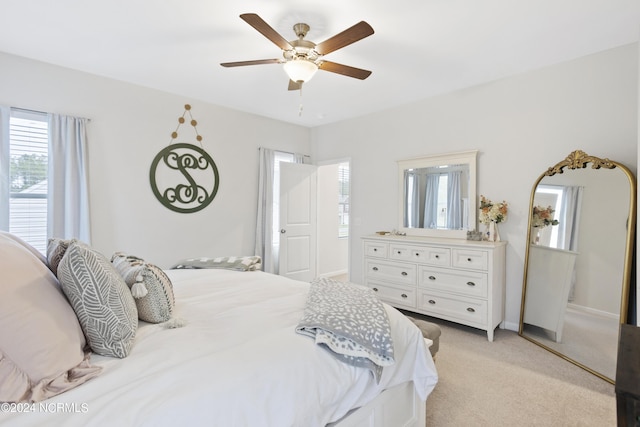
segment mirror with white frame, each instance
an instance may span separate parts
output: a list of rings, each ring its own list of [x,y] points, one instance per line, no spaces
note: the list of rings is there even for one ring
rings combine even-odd
[[[399,231],[411,235],[457,238],[466,238],[467,231],[476,229],[476,168],[477,150],[462,152],[428,156],[398,161],[399,180]]]
[[[575,151],[564,160],[542,174],[534,184],[530,200],[530,213],[519,331],[520,335],[609,382],[614,383],[617,355],[619,324],[626,323],[632,259],[632,245],[635,228],[636,191],[634,176],[625,166],[614,161],[590,156],[581,151]]]

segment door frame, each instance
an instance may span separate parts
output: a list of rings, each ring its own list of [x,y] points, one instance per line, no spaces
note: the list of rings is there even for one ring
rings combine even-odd
[[[353,174],[352,161],[350,156],[325,160],[315,163],[319,170],[323,166],[336,165],[342,163],[349,163],[349,184],[350,206],[347,243],[347,258],[346,262],[347,270],[347,280],[351,280],[351,274],[352,270],[351,265],[352,232],[351,226],[353,217],[352,215],[353,195],[352,179]],[[318,247],[316,251],[316,266],[319,266],[320,248]],[[318,214],[318,224],[321,222]],[[317,239],[317,245],[319,245],[319,239]]]

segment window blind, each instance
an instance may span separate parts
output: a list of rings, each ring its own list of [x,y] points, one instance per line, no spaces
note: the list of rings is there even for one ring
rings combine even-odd
[[[23,239],[42,252],[46,253],[47,233],[47,182],[48,160],[48,123],[46,114],[12,109],[10,120],[10,163],[9,178],[10,184],[9,231]]]

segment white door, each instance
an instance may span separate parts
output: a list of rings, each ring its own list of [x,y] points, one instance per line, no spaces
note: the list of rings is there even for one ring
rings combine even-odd
[[[317,178],[316,167],[311,165],[282,162],[280,166],[280,211],[279,215],[280,225],[279,274],[294,279],[308,282],[316,278],[316,222]]]

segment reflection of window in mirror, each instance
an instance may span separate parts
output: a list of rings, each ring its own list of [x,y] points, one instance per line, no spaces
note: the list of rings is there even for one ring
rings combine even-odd
[[[550,207],[554,210],[552,219],[558,220],[559,224],[544,227],[539,230],[539,244],[553,248],[568,250],[577,251],[581,201],[583,187],[577,186],[547,185],[540,184],[536,189],[534,203],[535,206],[539,206],[543,208]]]
[[[406,212],[404,226],[410,228],[444,229],[453,230],[468,228],[468,182],[469,178],[468,165],[447,165],[423,168],[409,169],[405,171]]]

